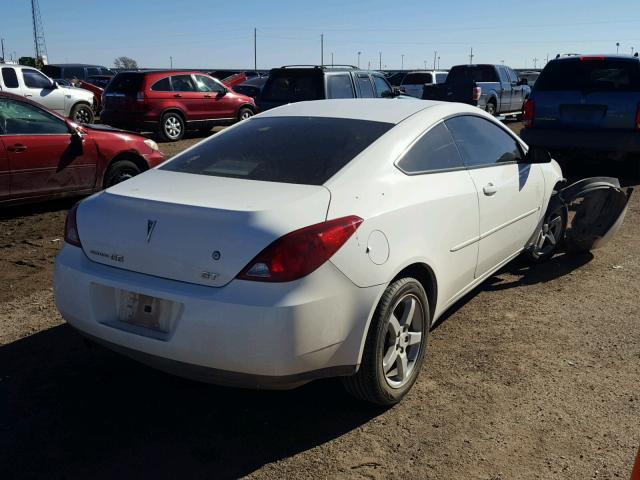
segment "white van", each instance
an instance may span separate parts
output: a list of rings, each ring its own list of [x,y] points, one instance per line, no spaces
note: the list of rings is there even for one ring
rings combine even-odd
[[[41,104],[47,108],[69,118],[77,123],[92,123],[94,119],[94,96],[92,92],[80,88],[61,86],[38,70],[28,66],[0,63],[0,91],[3,91],[26,97]]]

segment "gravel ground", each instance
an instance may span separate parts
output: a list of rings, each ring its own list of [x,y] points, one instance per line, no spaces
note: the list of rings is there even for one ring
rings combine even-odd
[[[0,478],[232,478],[244,476],[255,479],[309,478],[542,479],[628,479],[640,440],[640,282],[640,195],[635,194],[620,234],[604,249],[585,256],[558,255],[548,263],[531,267],[516,260],[463,300],[433,329],[425,368],[410,394],[400,405],[384,410],[359,403],[346,395],[336,380],[318,381],[289,392],[244,391],[200,384],[165,375],[97,347],[90,348],[63,322],[55,309],[51,290],[53,260],[62,242],[64,217],[73,200],[0,211]],[[199,140],[193,138],[161,147],[170,155]],[[593,175],[608,170],[603,165],[571,173],[577,176]],[[613,168],[611,173],[624,176],[626,172]]]

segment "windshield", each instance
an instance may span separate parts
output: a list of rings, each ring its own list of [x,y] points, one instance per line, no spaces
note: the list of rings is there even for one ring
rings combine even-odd
[[[229,130],[214,136],[164,165],[161,169],[177,172],[275,182],[315,185],[321,185],[361,152],[391,128],[394,124],[362,120],[319,117],[267,117],[248,120]]]
[[[143,74],[139,73],[118,73],[108,85],[105,93],[114,93],[136,95],[141,89]]]
[[[538,78],[535,84],[536,91],[640,91],[640,63],[636,60],[606,59],[607,60],[597,58],[582,60],[578,58],[553,62],[548,64]]]

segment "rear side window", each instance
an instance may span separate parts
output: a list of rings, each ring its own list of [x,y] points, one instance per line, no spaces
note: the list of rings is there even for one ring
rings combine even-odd
[[[508,73],[505,67],[499,67],[501,66],[497,67],[500,79],[501,82],[506,83],[510,83],[510,79],[508,75]]]
[[[353,86],[350,74],[327,75],[327,98],[335,99],[348,98],[354,98],[354,93]]]
[[[89,76],[100,75],[101,73],[100,69],[95,67],[88,67],[87,70],[87,76]]]
[[[309,100],[316,100],[324,98],[323,77],[320,72],[290,72],[284,71],[271,74],[262,92],[262,100],[278,102],[293,102]]]
[[[104,93],[109,93],[131,95],[135,95],[142,90],[141,86],[142,84],[143,74],[135,73],[119,73],[112,79]]]
[[[164,92],[170,92],[171,90],[171,86],[170,82],[169,77],[166,77],[162,79],[157,81],[151,86],[151,90],[153,91]]]
[[[437,73],[436,76],[436,83],[439,84],[443,83],[446,81],[448,73]]]
[[[420,138],[407,152],[397,164],[402,171],[408,174],[426,173],[432,171],[438,171],[451,169],[464,168],[464,164],[452,137],[444,123],[439,123]]]
[[[60,67],[51,65],[44,65],[41,70],[46,75],[51,78],[62,78],[62,70]]]
[[[8,67],[3,67],[2,72],[3,82],[7,88],[18,88],[19,86],[17,75],[15,69]]]
[[[84,67],[64,67],[62,74],[63,74],[63,78],[68,79],[78,79],[82,80],[85,79],[85,72]]]
[[[431,73],[410,73],[404,78],[402,83],[405,85],[413,85],[424,84],[429,83],[429,84],[433,82],[433,78]]]
[[[172,90],[176,92],[193,92],[197,91],[196,87],[192,78],[191,75],[176,75],[171,77],[171,82]]]
[[[26,87],[30,88],[41,89],[47,89],[51,88],[51,81],[44,75],[37,70],[27,69],[22,69],[23,79]]]
[[[448,82],[452,83],[456,83],[468,81],[479,82],[498,82],[498,77],[494,66],[488,65],[479,65],[477,66],[457,66],[452,68],[448,75]]]
[[[514,138],[499,127],[487,120],[476,116],[459,116],[444,121],[449,129],[467,167],[489,166],[502,163],[519,161],[522,157],[520,147]]]
[[[390,86],[386,80],[382,76],[376,75],[372,75],[372,80],[373,80],[376,92],[376,96],[380,98],[387,98],[392,97],[392,90]]]
[[[360,97],[365,98],[375,98],[375,96],[371,82],[368,75],[364,74],[360,74],[357,76],[360,93]]]
[[[593,59],[581,60],[577,58],[575,59],[550,62],[544,69],[535,83],[536,91],[640,91],[640,65],[638,61],[634,60],[606,59],[607,60]]]
[[[161,169],[176,172],[274,182],[314,185],[321,185],[377,139],[391,128],[394,124],[361,120],[318,117],[267,117],[248,120],[229,130],[214,136],[165,164]]]

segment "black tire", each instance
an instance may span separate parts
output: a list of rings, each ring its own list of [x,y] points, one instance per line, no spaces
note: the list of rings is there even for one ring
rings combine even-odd
[[[431,321],[428,301],[424,288],[416,279],[407,277],[393,282],[385,291],[376,309],[369,328],[359,370],[355,375],[341,378],[343,385],[350,394],[362,400],[384,406],[389,406],[399,402],[407,393],[415,382],[423,364]],[[418,328],[418,312],[421,316],[421,333],[419,343],[402,347],[397,344],[415,333],[403,328],[399,328],[400,334],[396,337],[390,320],[393,313],[398,312],[398,308],[405,308],[402,303],[406,298],[415,300],[415,313],[407,328]],[[396,384],[390,377],[395,370],[400,378],[400,364],[397,360],[401,356],[396,352],[396,357],[389,356],[400,349],[405,356],[410,358],[411,365],[407,369],[407,374],[403,381]],[[397,367],[386,370],[383,364],[385,358],[390,358],[388,364]],[[402,318],[395,323],[402,327]],[[415,346],[418,350],[410,350]]]
[[[141,172],[140,168],[132,161],[128,160],[118,160],[111,165],[107,171],[104,180],[104,188],[107,188],[122,182],[137,175]]]
[[[525,252],[526,259],[533,263],[541,263],[548,260],[554,256],[562,245],[564,240],[568,217],[568,213],[566,205],[557,197],[553,196],[551,199],[541,226],[533,246]],[[551,243],[549,238],[553,238],[555,243]],[[544,240],[543,244],[539,243]]]
[[[237,119],[238,121],[242,121],[247,119],[255,115],[255,112],[249,107],[241,107],[238,113]]]
[[[495,102],[494,100],[490,100],[486,105],[486,112],[493,116],[495,116],[497,111],[497,107]]]
[[[70,113],[69,118],[74,122],[80,124],[92,124],[95,118],[94,113],[90,105],[82,103],[77,103],[79,104],[74,105]]]
[[[168,112],[163,115],[159,127],[159,135],[162,140],[168,142],[174,142],[183,138],[186,128],[185,122],[182,116],[176,112]]]

